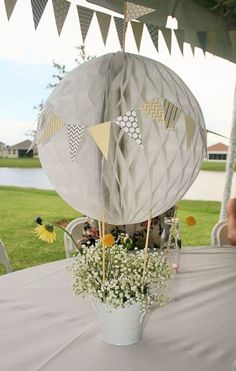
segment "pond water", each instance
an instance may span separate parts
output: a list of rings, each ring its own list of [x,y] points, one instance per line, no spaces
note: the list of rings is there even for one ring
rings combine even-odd
[[[225,179],[225,172],[200,171],[199,175],[192,186],[185,195],[184,199],[195,200],[221,201],[223,194]],[[42,189],[54,189],[54,188],[46,176],[43,169],[0,168],[0,185],[7,185],[14,186],[35,188]],[[236,175],[234,174],[232,189],[232,193],[236,193]]]

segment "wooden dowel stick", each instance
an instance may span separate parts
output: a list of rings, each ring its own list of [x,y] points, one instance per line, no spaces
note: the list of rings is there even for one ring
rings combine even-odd
[[[103,219],[105,219],[103,216],[102,227],[102,254],[103,262],[102,260],[103,274],[103,284],[105,281],[105,272],[106,274],[105,269],[105,247],[104,243],[105,227],[105,220]]]
[[[143,276],[143,280],[144,282],[145,272],[146,274],[147,259],[148,245],[150,232],[151,222],[151,211],[150,209],[148,223],[147,228],[147,232],[145,245],[144,252],[144,263]]]
[[[99,219],[98,223],[99,231],[99,237],[101,241],[102,238],[102,229],[101,222]]]

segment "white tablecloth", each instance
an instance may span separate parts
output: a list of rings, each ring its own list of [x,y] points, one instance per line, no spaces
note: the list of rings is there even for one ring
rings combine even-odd
[[[181,258],[181,271],[175,279],[171,287],[172,302],[163,309],[154,307],[141,343],[126,347],[117,347],[103,343],[100,338],[96,314],[89,300],[72,296],[70,275],[66,269],[68,262],[64,260],[9,274],[0,278],[0,371],[34,371],[38,370],[63,371],[186,371],[236,371],[236,249],[231,247],[224,248],[194,248],[183,250]]]

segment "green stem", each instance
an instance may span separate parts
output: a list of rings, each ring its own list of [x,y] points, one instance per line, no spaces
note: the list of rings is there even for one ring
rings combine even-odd
[[[67,230],[62,227],[58,225],[53,225],[56,227],[64,231],[64,233],[65,233],[70,237],[74,244],[76,248],[77,250],[78,248],[78,246],[72,235],[73,234],[70,234]]]

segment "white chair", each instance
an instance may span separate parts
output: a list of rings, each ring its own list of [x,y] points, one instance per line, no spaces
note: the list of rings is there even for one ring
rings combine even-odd
[[[85,222],[87,218],[86,217],[82,217],[74,220],[69,223],[66,228],[67,232],[71,234],[74,240],[77,241],[78,239],[82,239],[83,229],[84,222]],[[66,255],[67,258],[71,257],[76,250],[75,244],[73,242],[69,236],[65,233],[64,234],[64,244]]]
[[[230,241],[229,241],[228,237],[227,220],[223,220],[215,225],[212,231],[211,236],[211,243],[212,247],[218,247],[226,245],[230,245]]]
[[[3,243],[1,239],[0,242],[0,263],[2,263],[3,264],[5,268],[7,273],[9,273],[13,271],[12,267],[9,261],[8,255]]]

